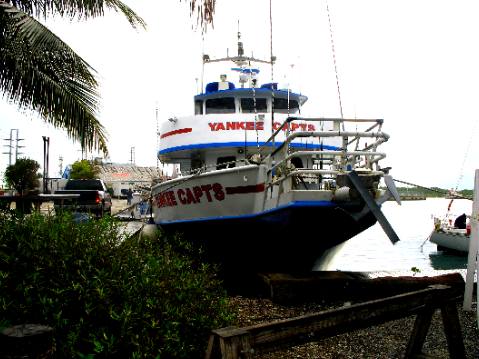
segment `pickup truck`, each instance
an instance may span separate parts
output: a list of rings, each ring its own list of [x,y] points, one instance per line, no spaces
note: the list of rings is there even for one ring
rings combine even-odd
[[[54,200],[54,205],[55,211],[59,211],[64,210],[80,212],[88,212],[100,217],[106,214],[111,215],[112,200],[103,181],[99,179],[69,179],[66,184],[64,190],[55,191],[55,194],[79,194],[80,196],[74,199]]]

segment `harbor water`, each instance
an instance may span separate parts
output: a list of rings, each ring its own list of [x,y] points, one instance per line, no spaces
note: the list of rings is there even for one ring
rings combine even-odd
[[[465,277],[467,269],[467,255],[450,255],[437,251],[436,245],[427,240],[433,228],[433,216],[442,217],[447,213],[448,206],[451,200],[442,198],[429,198],[425,200],[405,201],[400,205],[393,201],[389,201],[383,204],[382,208],[383,212],[401,240],[395,244],[391,243],[379,223],[358,235],[342,245],[328,258],[321,261],[315,270],[333,270],[363,272],[379,275],[426,275],[430,276],[454,272],[459,272]],[[450,213],[458,216],[463,213],[470,214],[472,210],[472,201],[461,199],[456,199],[452,202]]]

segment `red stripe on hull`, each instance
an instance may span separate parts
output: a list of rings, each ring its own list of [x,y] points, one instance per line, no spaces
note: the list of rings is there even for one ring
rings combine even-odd
[[[180,129],[172,131],[165,133],[160,136],[160,139],[163,138],[174,135],[187,133],[192,132],[192,128],[182,128],[184,129]]]
[[[265,184],[261,182],[261,184],[247,186],[227,187],[225,188],[226,192],[226,194],[230,195],[233,194],[241,194],[252,193],[263,192],[265,188]]]

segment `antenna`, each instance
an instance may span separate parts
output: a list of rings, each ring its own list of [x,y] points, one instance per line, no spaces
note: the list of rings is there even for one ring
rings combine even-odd
[[[59,156],[59,174],[61,178],[63,174],[63,157],[61,156]]]
[[[131,147],[130,150],[130,163],[133,165],[135,165],[135,147]]]
[[[243,57],[244,53],[243,43],[241,41],[241,33],[239,27],[239,19],[238,21],[238,29],[237,33],[238,43],[238,57]]]
[[[205,62],[207,61],[207,57],[209,59],[208,55],[205,55],[204,50],[204,34],[202,34],[202,52],[203,56],[202,61],[201,80],[201,92],[198,93],[200,93],[203,91],[204,87],[204,74]]]

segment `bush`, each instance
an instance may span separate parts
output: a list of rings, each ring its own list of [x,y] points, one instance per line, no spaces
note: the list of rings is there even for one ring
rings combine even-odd
[[[21,158],[16,160],[14,164],[7,167],[5,171],[5,180],[7,185],[11,188],[13,188],[22,196],[26,194],[30,191],[35,190],[39,184],[38,179],[37,172],[41,166],[35,160],[27,158]]]
[[[0,219],[0,327],[26,323],[41,323],[55,328],[56,354],[60,357],[72,357],[187,358],[203,356],[210,330],[230,324],[232,319],[225,293],[211,267],[196,260],[196,250],[176,238],[123,238],[117,234],[119,224],[110,218],[76,224],[68,214],[54,217],[35,214],[22,218],[4,215]]]

